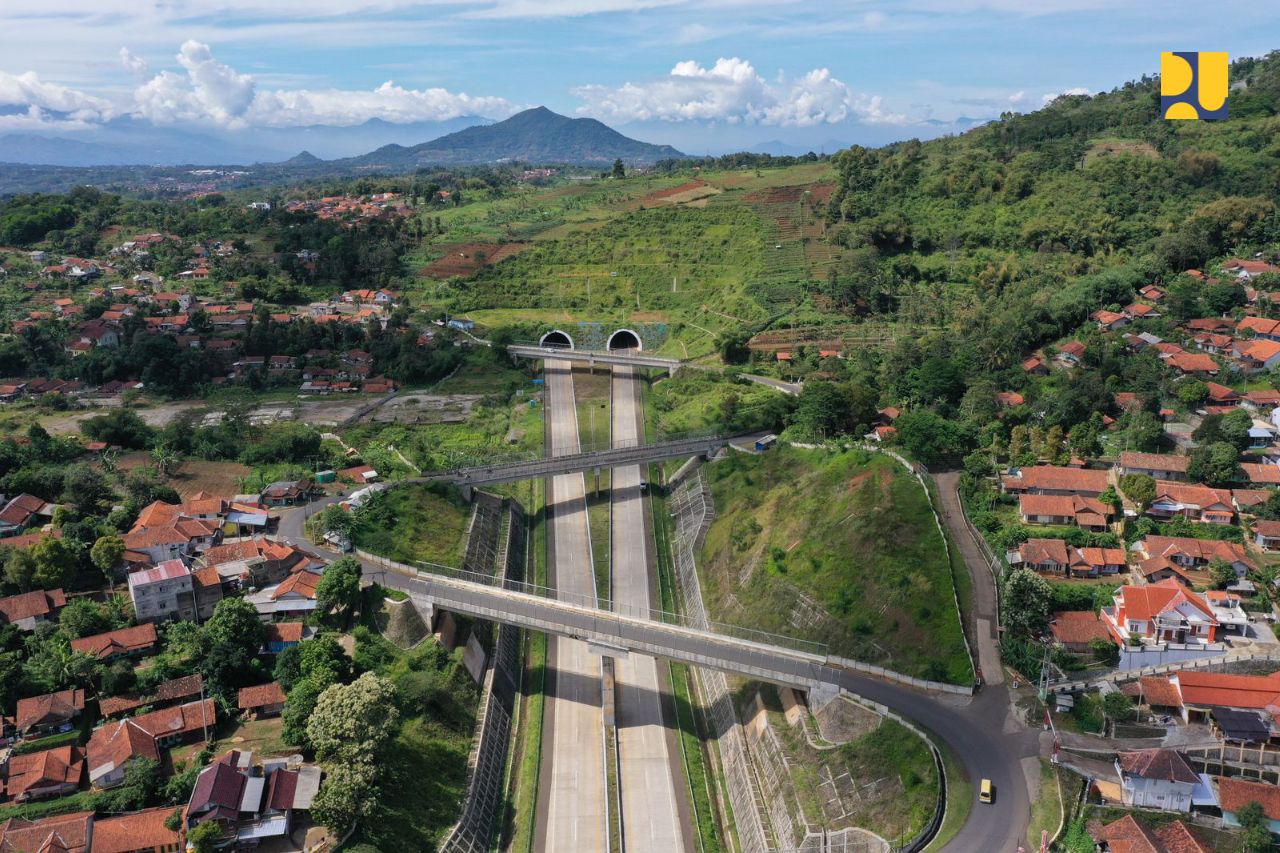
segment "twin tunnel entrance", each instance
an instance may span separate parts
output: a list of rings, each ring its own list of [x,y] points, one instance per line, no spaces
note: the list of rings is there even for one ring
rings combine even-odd
[[[642,350],[643,346],[639,335],[634,330],[622,328],[613,332],[607,340],[606,349],[610,351]],[[574,342],[569,334],[559,329],[553,329],[542,336],[539,342],[541,346],[571,350],[575,348]]]

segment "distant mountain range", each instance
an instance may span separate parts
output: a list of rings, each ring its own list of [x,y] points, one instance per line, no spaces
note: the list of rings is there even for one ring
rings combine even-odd
[[[474,165],[507,161],[588,165],[609,165],[619,158],[628,164],[651,164],[663,159],[682,158],[686,156],[671,146],[646,143],[625,136],[595,119],[562,117],[543,106],[518,113],[492,125],[470,127],[415,146],[386,145],[366,155],[335,161],[334,165],[397,169],[434,165]]]
[[[499,123],[473,116],[444,121],[400,125],[376,119],[351,127],[321,126],[234,132],[157,125],[131,118],[120,118],[88,131],[62,134],[16,133],[0,136],[0,163],[66,167],[83,167],[269,164],[314,168],[402,171],[430,165],[476,165],[507,160],[584,165],[609,165],[618,157],[631,166],[684,155],[672,147],[645,143],[627,137],[593,119],[571,119],[541,107],[521,112]],[[302,148],[308,153],[300,160],[289,159]]]

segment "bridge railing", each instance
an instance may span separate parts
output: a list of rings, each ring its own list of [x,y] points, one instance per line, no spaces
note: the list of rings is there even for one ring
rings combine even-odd
[[[615,602],[589,594],[575,594],[521,580],[510,579],[500,580],[491,575],[475,573],[454,567],[423,561],[401,563],[358,549],[354,552],[359,559],[372,563],[401,567],[422,574],[435,575],[531,595],[585,608],[595,609],[621,616],[710,632],[732,638],[767,646],[772,646],[820,658],[827,658],[827,647],[820,643],[783,636],[745,627],[710,621],[704,625],[681,614],[624,602]]]

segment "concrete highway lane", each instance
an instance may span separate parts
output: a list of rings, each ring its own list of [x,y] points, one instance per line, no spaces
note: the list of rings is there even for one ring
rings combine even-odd
[[[631,655],[616,662],[617,722],[623,838],[625,851],[670,851],[676,853],[685,850],[688,821],[682,820],[683,778],[679,765],[671,760],[675,753],[672,732],[664,723],[663,704],[672,701],[663,695],[658,672],[659,661],[647,656]],[[637,464],[611,469],[611,551],[614,600],[629,607],[648,608],[652,606],[650,567],[651,548],[644,515],[645,508],[640,487],[643,469]],[[639,410],[639,387],[633,367],[614,366],[612,384],[612,440],[615,446],[631,446],[642,438]]]
[[[538,810],[540,848],[548,853],[602,851],[607,849],[607,799],[601,702],[601,662],[581,641],[552,637],[550,651],[551,669],[542,783],[539,788],[543,806]],[[595,596],[583,473],[553,476],[547,496],[550,541],[555,574],[554,585],[560,592],[578,596]],[[550,444],[553,454],[577,453],[580,447],[571,364],[549,360],[545,365]]]

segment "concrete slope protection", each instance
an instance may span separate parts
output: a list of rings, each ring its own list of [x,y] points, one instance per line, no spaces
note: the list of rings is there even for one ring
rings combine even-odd
[[[545,728],[543,783],[538,787],[543,805],[538,809],[540,850],[548,851],[604,851],[608,848],[607,797],[604,756],[601,678],[601,661],[579,640],[551,638],[547,712],[550,724]],[[579,601],[595,595],[584,478],[580,472],[551,477],[547,498],[549,537],[553,555],[554,586]],[[578,427],[571,364],[548,360],[545,365],[550,446],[563,453],[578,453]]]
[[[662,692],[656,658],[632,654],[616,661],[617,722],[623,845],[626,851],[670,851],[676,853],[686,850],[685,826],[679,808],[683,787],[672,771],[680,772],[672,760],[674,744],[664,720],[663,707],[673,700]],[[632,464],[612,469],[610,484],[611,513],[610,518],[613,597],[616,603],[633,608],[651,608],[651,548],[645,522],[641,466]],[[614,366],[612,379],[611,432],[615,446],[633,446],[642,438],[639,414],[639,387],[633,367]]]

